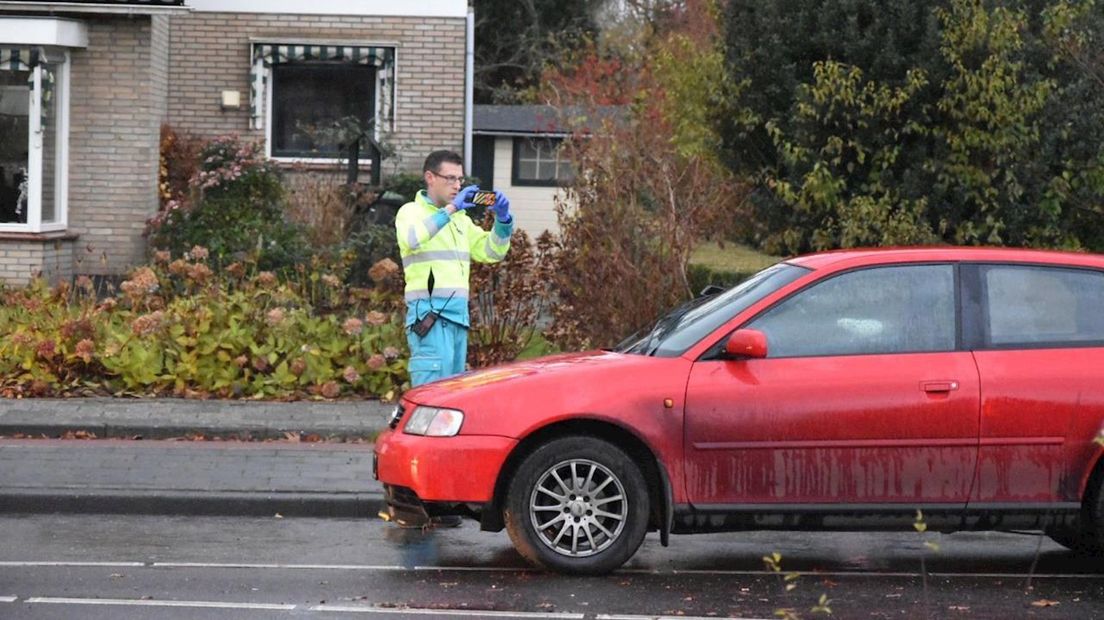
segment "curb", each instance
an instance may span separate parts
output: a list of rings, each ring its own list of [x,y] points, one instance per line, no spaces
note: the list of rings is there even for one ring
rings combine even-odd
[[[265,492],[107,491],[12,490],[3,488],[0,492],[0,513],[44,514],[49,513],[74,514],[130,514],[176,516],[266,516],[340,518],[375,518],[380,511],[386,509],[383,493],[291,493]]]
[[[193,435],[230,440],[253,441],[286,439],[285,433],[299,433],[304,436],[316,435],[325,440],[346,440],[351,439],[374,440],[384,428],[321,427],[305,429],[295,428],[278,428],[258,426],[220,427],[145,425],[132,425],[44,424],[0,424],[0,437],[11,437],[21,435],[31,438],[44,436],[55,439],[62,438],[68,433],[87,432],[99,439],[142,439],[155,440],[178,439]]]

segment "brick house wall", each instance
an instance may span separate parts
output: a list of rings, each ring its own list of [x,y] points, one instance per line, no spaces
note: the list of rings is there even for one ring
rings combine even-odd
[[[251,40],[302,41],[306,43],[332,42],[395,47],[394,125],[384,138],[399,154],[384,163],[384,174],[397,170],[418,171],[428,151],[445,148],[462,151],[464,139],[464,67],[466,24],[464,17],[358,16],[212,12],[199,10],[166,14],[83,14],[70,16],[88,26],[88,47],[72,50],[70,68],[68,227],[63,233],[0,233],[0,282],[23,284],[39,273],[56,282],[78,275],[118,275],[146,261],[145,223],[158,209],[159,127],[166,122],[179,130],[207,137],[233,133],[263,141],[264,131],[250,128]],[[235,90],[241,93],[242,109],[222,110],[221,91]]]
[[[20,241],[13,238],[5,239],[0,245],[0,281],[12,284],[28,284],[33,276],[40,276],[51,282],[66,280],[71,277],[74,260],[74,244],[71,238],[62,237],[48,240],[30,240]]]
[[[166,17],[88,17],[89,48],[72,52],[69,217],[69,232],[79,234],[74,270],[78,274],[119,274],[145,260],[146,244],[142,235],[146,220],[156,212],[159,157],[159,126],[165,115],[168,50]]]
[[[269,39],[315,41],[333,40],[396,45],[397,62],[394,134],[387,139],[398,149],[397,161],[384,161],[385,173],[395,169],[418,170],[428,152],[442,147],[462,151],[464,135],[464,70],[465,22],[464,18],[249,14],[204,12],[172,16],[169,119],[175,129],[210,137],[226,134],[237,134],[263,141],[265,131],[251,129],[249,103],[251,56],[251,40]],[[225,89],[241,92],[242,110],[221,110],[220,93]]]

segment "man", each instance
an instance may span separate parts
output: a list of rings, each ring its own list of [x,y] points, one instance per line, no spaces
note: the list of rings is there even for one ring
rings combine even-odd
[[[493,208],[496,219],[493,229],[487,232],[472,221],[464,210],[474,206],[471,200],[478,188],[473,185],[461,189],[463,174],[463,159],[458,153],[442,150],[431,153],[424,162],[423,173],[426,189],[418,192],[414,201],[403,205],[396,217],[396,233],[405,276],[405,297],[408,311],[405,322],[411,354],[409,369],[412,387],[464,372],[470,319],[468,311],[470,260],[492,264],[501,261],[508,252],[513,223],[507,198],[496,190]]]

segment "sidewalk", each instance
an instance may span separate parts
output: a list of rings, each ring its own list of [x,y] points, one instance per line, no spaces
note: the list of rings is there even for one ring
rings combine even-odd
[[[98,439],[107,437],[155,439],[180,438],[193,434],[215,437],[246,439],[284,439],[286,431],[318,435],[323,438],[371,438],[386,426],[387,415],[395,405],[377,401],[301,402],[232,401],[225,400],[75,398],[71,399],[0,399],[0,436],[9,437],[16,435],[59,437],[68,431],[92,432]]]
[[[372,438],[383,428],[392,405],[377,402],[301,403],[218,401],[96,399],[0,400],[0,435],[9,439],[0,439],[0,512],[39,513],[47,512],[259,516],[370,517],[383,508],[382,487],[372,477]],[[101,437],[132,438],[100,440],[14,439],[10,437],[59,437],[70,431],[86,431]],[[232,439],[284,439],[287,433],[331,439],[323,442],[261,441],[243,442]],[[149,441],[153,438],[182,438],[195,435],[227,441]]]

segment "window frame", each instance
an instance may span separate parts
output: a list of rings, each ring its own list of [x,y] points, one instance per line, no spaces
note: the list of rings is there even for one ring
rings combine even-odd
[[[515,136],[512,141],[511,185],[522,187],[562,187],[568,184],[572,180],[564,180],[559,178],[559,171],[562,161],[558,153],[559,149],[565,138],[561,136],[547,136],[535,135],[533,136]],[[527,179],[520,176],[521,146],[524,142],[535,142],[533,141],[556,142],[554,150],[556,154],[555,164],[557,177],[550,180],[534,179]]]
[[[49,118],[55,123],[54,184],[55,220],[51,222],[42,222],[43,174],[45,168],[43,159],[46,149],[42,139],[42,89],[43,71],[41,63],[31,68],[35,87],[30,92],[27,175],[28,181],[27,210],[27,223],[0,222],[0,233],[45,233],[65,231],[68,227],[70,96],[70,52],[66,49],[44,48],[50,57],[61,58],[48,64],[54,72],[55,85],[55,114]]]
[[[377,82],[373,90],[373,117],[376,121],[373,128],[373,137],[379,142],[384,135],[391,133],[398,123],[399,75],[399,44],[392,42],[371,43],[373,42],[305,39],[288,39],[267,37],[263,39],[250,39],[251,60],[257,46],[263,41],[270,45],[307,46],[338,46],[391,48],[393,56],[392,66],[391,101],[391,116],[383,126],[379,118],[382,93]],[[282,165],[329,166],[348,164],[348,158],[340,157],[294,157],[274,156],[272,150],[274,87],[274,72],[272,66],[265,66],[263,78],[265,84],[262,108],[265,158]],[[370,168],[370,160],[362,157],[360,164],[362,171]]]
[[[1089,272],[1104,278],[1104,269],[1081,265],[1072,265],[1055,263],[983,261],[962,264],[964,288],[964,294],[968,299],[970,309],[966,319],[964,333],[965,345],[969,350],[984,351],[1004,351],[1025,350],[1099,348],[1104,347],[1104,340],[1064,341],[1038,341],[1019,343],[994,344],[990,342],[988,330],[989,310],[986,286],[982,277],[983,267],[1026,268]]]
[[[712,347],[703,354],[700,359],[715,359],[721,356],[726,342],[731,333],[740,329],[752,328],[751,324],[780,305],[814,287],[840,277],[857,272],[883,268],[901,267],[946,266],[952,267],[953,306],[955,314],[954,319],[954,343],[952,348],[944,350],[879,352],[837,353],[775,357],[769,356],[769,346],[766,360],[785,359],[809,359],[835,357],[841,358],[863,356],[906,355],[924,355],[959,352],[964,350],[963,291],[963,281],[960,261],[938,260],[940,261],[892,262],[858,266],[842,270],[814,280],[793,291],[741,322],[737,328],[728,332]]]

